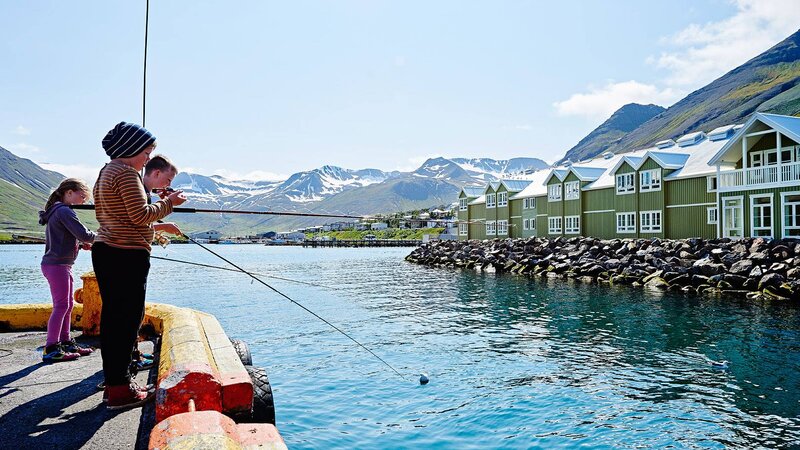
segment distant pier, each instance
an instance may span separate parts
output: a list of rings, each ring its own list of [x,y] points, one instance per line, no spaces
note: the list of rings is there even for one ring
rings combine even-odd
[[[376,239],[374,240],[305,240],[302,242],[302,246],[315,248],[322,247],[417,247],[422,244],[422,240],[406,240],[384,239]]]

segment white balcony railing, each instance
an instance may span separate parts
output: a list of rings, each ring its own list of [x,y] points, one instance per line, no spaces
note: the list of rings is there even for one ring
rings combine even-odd
[[[719,178],[719,188],[724,189],[755,187],[762,185],[792,182],[800,182],[800,162],[783,164],[781,166],[775,165],[765,166],[721,172]]]

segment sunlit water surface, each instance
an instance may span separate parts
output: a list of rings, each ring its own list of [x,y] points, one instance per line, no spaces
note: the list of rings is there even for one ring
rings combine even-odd
[[[212,248],[250,271],[334,287],[321,288],[268,278],[264,280],[349,333],[404,374],[403,379],[341,334],[276,294],[238,273],[153,260],[147,299],[206,311],[217,316],[230,336],[248,341],[256,365],[266,367],[274,390],[278,427],[290,448],[611,448],[774,448],[800,445],[800,308],[783,303],[701,299],[571,283],[538,281],[520,277],[419,267],[402,261],[410,249],[313,249],[218,244]],[[43,246],[0,246],[0,303],[50,302],[47,287],[38,267]],[[153,255],[210,264],[224,264],[197,246],[173,244]],[[90,256],[83,252],[74,269],[78,275],[91,268]],[[708,360],[730,360],[729,370],[714,370]],[[426,372],[432,381],[423,387],[417,382],[419,372]]]

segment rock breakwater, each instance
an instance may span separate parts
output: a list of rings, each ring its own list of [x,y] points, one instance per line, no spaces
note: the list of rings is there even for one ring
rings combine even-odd
[[[484,270],[557,278],[574,278],[582,281],[676,291],[697,295],[800,300],[800,242],[793,240],[771,240],[760,238],[732,239],[688,239],[678,240],[646,239],[623,239],[603,240],[591,238],[537,238],[500,239],[477,241],[440,241],[423,244],[406,257],[407,261],[430,266]]]

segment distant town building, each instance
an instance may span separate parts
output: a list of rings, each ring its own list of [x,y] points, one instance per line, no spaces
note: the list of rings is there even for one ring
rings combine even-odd
[[[221,239],[221,232],[214,230],[190,233],[189,236],[194,239],[217,240]]]
[[[388,224],[384,222],[375,222],[370,225],[370,229],[373,230],[383,230],[388,228]]]

